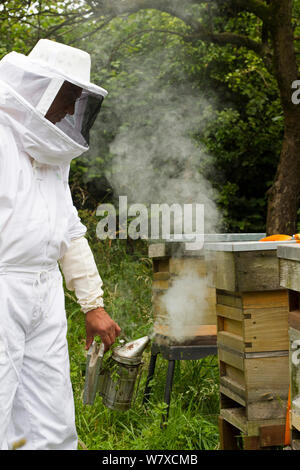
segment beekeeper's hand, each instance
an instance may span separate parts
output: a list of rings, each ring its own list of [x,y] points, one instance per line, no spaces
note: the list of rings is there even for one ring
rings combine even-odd
[[[103,307],[99,307],[86,313],[85,319],[86,331],[86,351],[90,347],[94,339],[94,336],[100,336],[104,345],[104,352],[108,350],[114,343],[116,339],[120,334],[121,330],[117,323],[114,322],[106,311]]]

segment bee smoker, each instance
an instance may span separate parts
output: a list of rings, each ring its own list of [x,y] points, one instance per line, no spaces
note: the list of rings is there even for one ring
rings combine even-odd
[[[94,342],[88,353],[86,369],[86,375],[84,393],[83,399],[85,404],[93,404],[97,391],[102,397],[104,405],[113,410],[127,411],[131,406],[136,381],[141,372],[142,358],[143,353],[150,340],[149,336],[146,336],[127,343],[123,346],[119,346],[114,349],[111,356],[103,368],[103,345],[99,346]]]

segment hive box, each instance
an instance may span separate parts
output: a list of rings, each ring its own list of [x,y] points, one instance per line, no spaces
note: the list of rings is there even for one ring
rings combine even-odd
[[[178,344],[213,344],[216,340],[216,292],[214,287],[208,285],[207,279],[207,268],[204,254],[206,243],[219,242],[223,240],[257,240],[265,236],[264,232],[252,234],[224,234],[204,235],[204,249],[194,251],[187,249],[185,243],[168,240],[150,241],[148,252],[153,261],[153,271],[152,298],[154,314],[154,332],[169,343]],[[174,292],[175,303],[177,293],[176,288],[183,290],[189,289],[182,295],[186,295],[186,299],[183,303],[182,314],[182,323],[180,327],[180,337],[173,327],[169,309],[165,300],[167,294],[172,297]],[[200,313],[195,315],[195,301]],[[192,302],[193,304],[193,315],[192,311]]]

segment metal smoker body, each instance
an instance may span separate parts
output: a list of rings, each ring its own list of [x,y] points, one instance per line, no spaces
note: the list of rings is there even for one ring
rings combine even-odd
[[[115,410],[126,411],[131,407],[135,386],[136,380],[139,374],[142,361],[142,355],[150,340],[148,335],[139,339],[115,348],[105,368],[102,367],[103,349],[91,350],[90,355],[87,360],[86,381],[84,395],[84,404],[93,404],[97,391],[103,399],[103,404],[111,409]]]

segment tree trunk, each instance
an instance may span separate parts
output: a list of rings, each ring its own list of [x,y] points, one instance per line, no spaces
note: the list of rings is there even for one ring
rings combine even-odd
[[[296,233],[297,213],[299,206],[300,174],[300,117],[298,117],[298,123],[295,116],[293,128],[285,127],[285,132],[281,154],[276,176],[275,181],[268,193],[268,202],[267,225],[266,231],[268,235],[279,233],[292,235]]]
[[[271,0],[271,4],[274,10],[274,24],[271,31],[274,51],[274,69],[279,88],[284,117],[284,136],[280,159],[274,183],[268,192],[267,234],[283,233],[292,235],[296,232],[297,214],[300,198],[300,105],[296,105],[292,103],[292,82],[298,78],[298,73],[297,62],[294,47],[294,42],[291,18],[292,16],[292,0]]]

